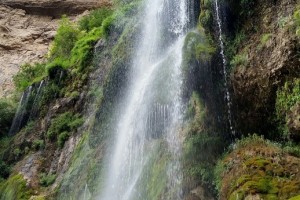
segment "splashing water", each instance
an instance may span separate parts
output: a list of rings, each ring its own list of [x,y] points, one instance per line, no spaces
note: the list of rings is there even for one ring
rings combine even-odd
[[[167,186],[168,191],[167,198],[172,200],[181,199],[182,194],[180,185],[182,178],[181,169],[179,160],[181,152],[181,143],[179,137],[182,118],[181,88],[182,82],[181,68],[183,43],[188,21],[187,10],[187,2],[184,0],[146,0],[145,5],[141,36],[132,65],[129,87],[126,93],[127,97],[124,101],[126,106],[119,111],[121,114],[117,126],[115,136],[115,143],[109,164],[109,168],[105,183],[105,187],[98,199],[105,200],[126,200],[135,199],[141,196],[137,187],[144,170],[148,163],[156,142],[159,138],[166,141],[171,158],[167,167],[167,172],[168,182]],[[168,38],[167,41],[162,38]]]

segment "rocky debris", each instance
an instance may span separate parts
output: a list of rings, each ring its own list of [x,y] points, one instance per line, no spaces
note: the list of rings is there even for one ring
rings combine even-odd
[[[298,140],[300,140],[300,102],[293,106],[290,111],[287,115],[287,124],[289,131],[291,135],[291,138]]]
[[[93,9],[102,6],[107,6],[111,5],[111,1],[107,0],[0,0],[0,4],[14,8],[19,9],[25,10],[27,14],[40,15],[56,17],[60,17],[64,14],[70,15],[71,14],[78,14],[84,12],[82,11]]]
[[[233,90],[233,103],[237,119],[238,129],[244,134],[256,132],[262,133],[268,131],[271,125],[267,123],[275,108],[276,92],[277,88],[284,84],[286,80],[300,75],[299,43],[299,38],[297,38],[294,31],[290,28],[292,25],[292,17],[295,7],[296,1],[292,0],[283,0],[276,3],[265,1],[259,1],[259,8],[252,17],[248,19],[247,24],[244,28],[245,34],[251,36],[243,41],[238,51],[239,55],[247,54],[247,62],[242,66],[237,66],[232,74],[231,79]],[[269,39],[263,45],[262,38],[269,34]],[[285,24],[279,26],[279,22],[285,19]],[[256,24],[256,31],[253,31],[253,24]]]
[[[27,63],[41,62],[44,60],[49,48],[49,45],[53,39],[58,25],[58,20],[51,18],[53,17],[45,16],[27,15],[25,11],[20,9],[14,9],[4,6],[0,6],[0,97],[10,95],[10,94],[14,87],[12,81],[12,76],[18,72],[20,65]]]

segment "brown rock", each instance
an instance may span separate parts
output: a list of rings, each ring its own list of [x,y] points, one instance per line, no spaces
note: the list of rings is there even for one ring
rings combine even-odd
[[[107,6],[111,5],[111,1],[109,0],[1,0],[0,5],[11,6],[9,7],[25,10],[27,14],[42,15],[55,17],[59,17],[64,14],[78,14],[84,12],[82,11],[93,9],[102,6],[106,5]]]
[[[291,132],[291,137],[298,140],[300,139],[300,103],[297,103],[296,105],[292,107],[290,111],[287,115],[287,124],[290,134]]]

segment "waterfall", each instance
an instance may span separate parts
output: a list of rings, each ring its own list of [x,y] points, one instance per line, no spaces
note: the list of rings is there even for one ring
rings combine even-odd
[[[130,80],[125,99],[123,99],[123,108],[118,109],[119,117],[115,133],[114,143],[112,146],[112,152],[109,156],[108,169],[104,184],[105,186],[98,199],[105,200],[119,200],[146,199],[138,189],[139,182],[146,166],[149,165],[151,155],[154,153],[154,146],[158,140],[163,140],[167,144],[167,148],[171,158],[169,159],[166,171],[167,181],[167,199],[177,200],[182,198],[182,194],[180,185],[182,178],[181,166],[179,161],[181,152],[181,143],[179,137],[182,118],[181,88],[182,82],[181,67],[184,36],[188,27],[188,9],[186,0],[146,0],[144,10],[142,14],[143,21],[141,34],[137,42],[136,52],[132,63],[129,80]]]
[[[35,96],[32,107],[29,118],[29,120],[33,120],[37,115],[39,110],[39,102],[42,96],[42,92],[44,85],[45,87],[45,82],[43,79],[40,83]]]
[[[20,101],[14,118],[9,132],[9,135],[13,135],[17,133],[20,129],[24,120],[24,116],[25,116],[28,103],[30,95],[31,95],[32,90],[32,86],[31,86],[27,88],[23,93]]]
[[[222,28],[222,21],[220,15],[220,9],[219,5],[218,0],[214,0],[216,16],[218,32],[218,37],[220,48],[220,54],[222,59],[223,71],[224,79],[225,95],[225,99],[227,106],[227,114],[230,131],[232,135],[235,135],[235,130],[233,125],[232,112],[231,110],[232,104],[231,98],[229,90],[227,67],[227,60],[225,56],[224,49],[224,44],[222,36],[223,33]]]

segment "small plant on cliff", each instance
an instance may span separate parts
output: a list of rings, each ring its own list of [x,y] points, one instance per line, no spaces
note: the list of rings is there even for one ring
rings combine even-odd
[[[23,91],[28,87],[34,83],[37,82],[41,81],[46,75],[45,66],[46,65],[41,63],[37,63],[33,65],[27,64],[25,64],[21,66],[19,72],[13,77],[14,83],[18,91]]]
[[[49,139],[53,139],[58,137],[58,143],[59,147],[63,147],[64,144],[71,134],[73,132],[83,123],[83,119],[79,114],[75,114],[71,112],[66,112],[53,119],[49,128],[47,132],[47,136]]]
[[[239,66],[243,66],[245,67],[248,63],[248,54],[246,53],[242,53],[244,54],[238,54],[234,56],[230,63],[233,68]]]
[[[113,10],[109,8],[105,7],[93,11],[88,15],[83,17],[79,22],[79,28],[82,30],[90,31],[94,28],[96,27],[100,27],[102,26],[102,22],[109,16],[113,13]]]
[[[76,42],[80,36],[80,32],[74,23],[71,22],[67,17],[63,17],[60,22],[60,25],[58,29],[50,51],[50,59],[54,59],[58,57],[64,58],[68,59],[71,55],[71,51],[75,45]]]
[[[13,100],[6,99],[2,98],[4,99],[0,99],[0,139],[3,135],[4,137],[8,132],[10,128],[11,124],[13,120],[16,108],[15,103],[14,105],[11,101]]]
[[[294,22],[296,26],[296,35],[299,36],[300,36],[300,8],[298,8],[294,13]]]
[[[55,174],[51,174],[51,173],[47,175],[46,173],[41,173],[40,176],[40,180],[39,182],[41,186],[46,187],[47,187],[51,185],[55,182],[56,178],[56,175]]]

